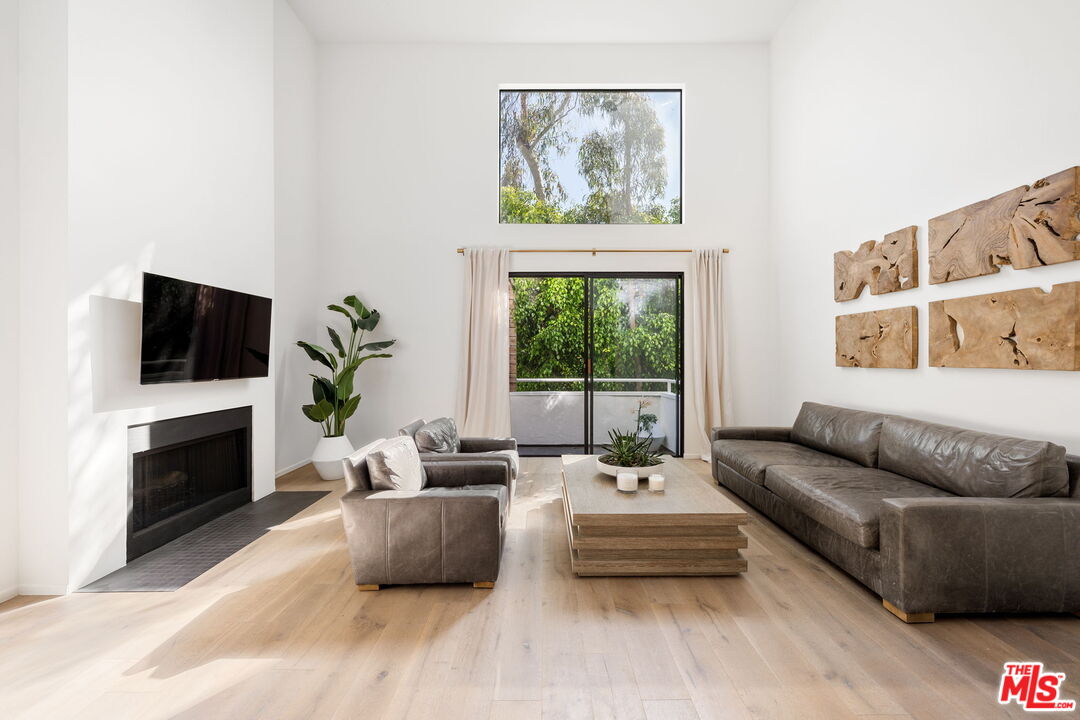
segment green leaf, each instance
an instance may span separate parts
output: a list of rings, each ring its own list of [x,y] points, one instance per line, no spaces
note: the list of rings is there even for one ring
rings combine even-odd
[[[315,404],[315,412],[322,415],[324,419],[329,418],[334,414],[336,406],[324,399]]]
[[[362,396],[358,394],[346,401],[344,408],[344,418],[347,419],[351,417],[356,411]]]
[[[344,299],[344,302],[352,308],[356,313],[359,319],[366,319],[371,313],[355,295],[350,295]]]
[[[304,415],[314,422],[323,423],[329,416],[323,414],[321,410],[313,404],[302,405],[302,411]]]
[[[393,354],[382,353],[376,354],[371,354],[363,356],[357,359],[356,364],[358,365],[370,359],[377,358],[386,358],[393,357]]]
[[[340,336],[334,328],[327,326],[326,328],[332,342],[340,357],[344,359],[346,356],[346,352],[342,343]]]
[[[343,401],[352,395],[356,368],[359,364],[354,362],[339,375],[337,386],[337,397],[341,401]]]
[[[328,311],[329,310],[341,313],[351,320],[352,320],[352,314],[345,308],[339,305],[335,304],[331,304],[327,306]]]
[[[387,341],[383,341],[367,343],[362,345],[357,348],[357,352],[370,351],[376,351],[385,349],[395,344],[396,340],[389,340]]]
[[[307,354],[311,359],[324,365],[333,370],[337,369],[337,362],[333,355],[323,348],[317,345],[303,341],[298,341],[297,345],[305,350]]]
[[[378,324],[380,319],[380,312],[373,310],[366,315],[357,320],[357,327],[366,331],[374,330]]]
[[[324,400],[332,404],[336,404],[337,393],[334,385],[329,379],[313,376],[312,392],[314,401],[317,403]]]

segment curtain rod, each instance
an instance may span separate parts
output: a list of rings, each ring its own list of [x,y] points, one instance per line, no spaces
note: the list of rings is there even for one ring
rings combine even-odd
[[[589,249],[510,249],[509,252],[514,253],[590,253],[594,256],[598,253],[692,253],[693,249],[612,249],[593,248]],[[460,255],[464,253],[465,248],[457,248],[456,252]],[[721,252],[726,254],[732,252],[727,248],[723,248]]]

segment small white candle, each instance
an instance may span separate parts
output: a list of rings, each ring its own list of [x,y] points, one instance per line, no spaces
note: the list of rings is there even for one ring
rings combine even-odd
[[[665,477],[661,474],[651,474],[649,477],[649,490],[652,492],[663,492],[665,488]]]
[[[636,492],[638,487],[638,477],[635,473],[623,472],[617,474],[617,489],[624,492]]]

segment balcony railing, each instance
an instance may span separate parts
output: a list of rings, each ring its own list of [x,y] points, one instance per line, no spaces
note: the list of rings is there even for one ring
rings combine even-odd
[[[674,392],[673,387],[677,382],[676,380],[664,378],[599,378],[593,377],[594,382],[625,384],[663,384],[665,387],[664,392]],[[580,377],[575,378],[517,378],[516,383],[548,383],[552,384],[561,383],[584,383],[586,378]]]
[[[649,403],[646,411],[659,417],[653,435],[658,438],[664,435],[667,447],[676,447],[679,424],[677,390],[678,381],[666,378],[593,378],[604,389],[594,390],[592,408],[593,426],[591,435],[594,443],[608,443],[607,430],[616,428],[631,432],[635,426],[639,402],[644,399]],[[512,431],[519,443],[527,445],[576,445],[584,442],[584,393],[582,389],[567,390],[563,389],[542,390],[530,389],[511,392],[511,411]],[[533,386],[579,384],[583,389],[585,378],[517,378],[518,387],[527,383],[537,383]],[[610,390],[608,383],[620,385],[626,389]],[[643,390],[635,389],[643,385],[653,385],[655,389]]]

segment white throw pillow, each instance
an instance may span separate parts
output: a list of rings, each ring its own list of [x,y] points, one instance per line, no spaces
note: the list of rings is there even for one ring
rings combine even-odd
[[[418,491],[426,485],[426,475],[414,439],[405,435],[385,440],[368,451],[366,462],[373,490],[395,490]]]

